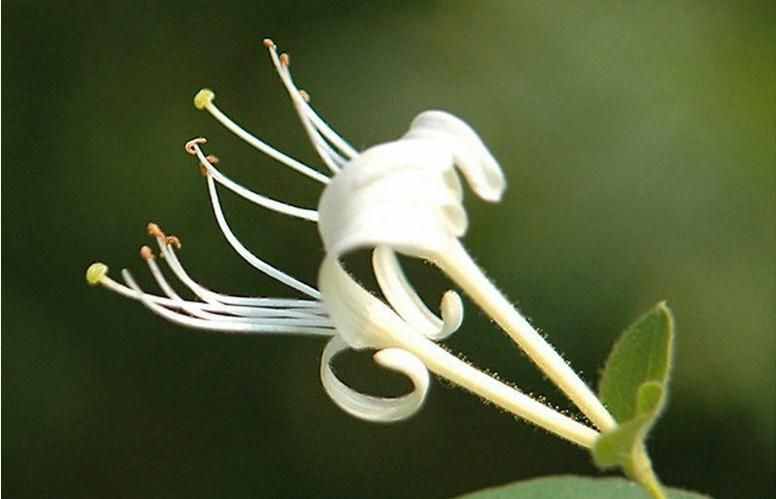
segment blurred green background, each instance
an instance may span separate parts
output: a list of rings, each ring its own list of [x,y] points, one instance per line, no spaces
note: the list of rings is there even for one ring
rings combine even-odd
[[[444,108],[462,117],[476,128],[508,173],[509,189],[501,205],[487,205],[467,195],[471,226],[465,242],[489,274],[592,384],[618,332],[656,302],[666,298],[676,314],[678,330],[671,405],[649,442],[658,473],[666,483],[731,498],[768,497],[774,488],[776,280],[776,3],[762,2],[286,2],[5,2],[2,6],[2,195],[3,495],[10,498],[416,497],[441,498],[508,481],[557,473],[597,474],[587,453],[499,412],[464,392],[436,382],[424,411],[409,421],[387,426],[365,423],[343,414],[325,395],[317,375],[323,340],[291,337],[236,337],[196,334],[166,323],[128,300],[84,285],[83,270],[94,260],[131,268],[146,287],[152,284],[137,253],[149,219],[180,236],[191,273],[214,288],[241,294],[292,295],[248,268],[225,243],[209,210],[204,183],[182,146],[191,136],[206,135],[228,174],[261,192],[294,203],[315,207],[320,187],[260,156],[190,104],[200,86],[215,88],[221,108],[272,144],[308,162],[316,161],[259,40],[269,35],[292,54],[293,71],[321,113],[359,148],[398,137],[421,109]],[[312,283],[323,251],[310,223],[284,219],[225,194],[224,207],[239,236],[262,257]],[[448,345],[520,387],[569,406],[484,315],[470,305],[464,326]],[[380,371],[363,353],[340,360],[342,375],[357,388],[390,394],[402,391],[405,381]],[[433,303],[447,283],[427,266],[414,264],[415,279]]]

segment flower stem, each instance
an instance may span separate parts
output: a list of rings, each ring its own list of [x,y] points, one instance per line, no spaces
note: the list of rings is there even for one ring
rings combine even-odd
[[[464,388],[509,412],[578,445],[591,449],[599,433],[593,429],[566,416],[486,374],[453,355],[435,343],[409,329],[405,323],[385,318],[392,323],[385,331],[386,336],[390,336],[399,347],[413,353],[432,372]]]
[[[609,431],[616,427],[616,422],[597,397],[557,352],[516,309],[484,274],[461,244],[456,240],[449,250],[436,255],[435,263],[466,291],[477,304],[510,335],[519,346],[537,365],[601,431]]]
[[[642,442],[634,451],[634,465],[625,468],[626,474],[632,479],[637,482],[655,499],[668,499],[652,467],[651,461]]]

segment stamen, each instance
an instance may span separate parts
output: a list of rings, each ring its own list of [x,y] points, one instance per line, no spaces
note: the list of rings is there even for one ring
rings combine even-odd
[[[341,158],[330,154],[331,149],[321,133],[351,158],[356,156],[357,152],[331,129],[316,115],[294,83],[289,70],[289,55],[284,53],[278,56],[275,45],[269,47],[269,53],[278,73],[288,92],[311,142],[321,158],[335,174],[343,163]]]
[[[305,114],[310,120],[318,131],[329,141],[335,146],[349,159],[356,157],[358,153],[351,145],[331,128],[326,123],[314,110],[309,104],[310,100],[310,96],[307,92],[296,87],[291,77],[289,67],[290,63],[288,54],[285,54],[287,60],[286,64],[282,64],[281,57],[277,56],[276,46],[273,41],[269,39],[264,39],[264,46],[270,51],[270,55],[281,77],[281,79],[291,93],[297,92],[302,99],[302,106]],[[288,82],[284,77],[284,73],[288,76]]]
[[[315,222],[319,219],[317,211],[298,207],[277,201],[254,192],[244,187],[230,179],[223,174],[210,163],[199,146],[200,142],[195,139],[187,143],[187,151],[192,150],[194,155],[198,158],[202,167],[206,168],[209,177],[213,177],[217,182],[243,198],[265,208],[287,215]]]
[[[274,308],[279,307],[290,309],[298,309],[299,316],[319,315],[323,316],[327,315],[320,301],[299,299],[276,298],[239,297],[215,292],[194,281],[186,271],[172,247],[167,241],[167,237],[155,237],[162,255],[170,268],[177,277],[198,296],[208,303],[223,305],[243,306],[248,307]],[[157,228],[156,224],[148,224]]]
[[[99,262],[91,264],[87,269],[86,274],[86,279],[88,284],[92,286],[96,286],[100,284],[106,276],[108,271],[108,266]]]
[[[184,147],[187,153],[191,155],[196,155],[199,148],[198,146],[203,145],[207,143],[207,139],[204,137],[197,137],[190,140],[185,143]]]
[[[203,303],[187,300],[182,300],[186,305],[201,310],[246,317],[263,317],[303,319],[317,319],[323,321],[328,321],[327,317],[311,314],[304,315],[293,310],[289,310],[255,307],[236,306],[217,304]],[[127,298],[140,301],[140,297],[135,290],[113,280],[107,274],[98,284]],[[160,306],[175,309],[181,309],[181,303],[168,297],[163,297],[145,292],[145,298]],[[329,326],[331,322],[322,322],[324,326]]]
[[[147,224],[147,231],[150,236],[157,238],[166,238],[166,235],[156,223],[151,222]]]
[[[155,256],[153,252],[150,247],[146,246],[142,246],[140,250],[140,254],[143,259],[147,261],[151,261],[155,259]]]
[[[269,313],[275,308],[282,308],[285,314],[298,317],[319,316],[328,316],[320,301],[313,300],[274,298],[262,298],[233,296],[214,292],[193,280],[183,267],[176,254],[170,248],[165,248],[164,256],[166,261],[176,276],[199,297],[210,303],[233,306],[243,306],[249,308],[259,307]]]
[[[227,305],[220,303],[205,303],[160,296],[146,293],[145,298],[162,307],[189,311],[194,310],[201,312],[215,312],[219,318],[231,316],[258,319],[262,319],[262,323],[267,323],[327,327],[333,327],[325,313],[312,307],[304,308],[271,308],[260,306]],[[111,279],[106,273],[102,273],[98,284],[127,298],[140,301],[141,298],[136,291]],[[100,267],[107,268],[104,264],[93,264]],[[284,305],[279,303],[274,303],[275,307]],[[268,318],[273,320],[267,322]],[[278,302],[283,300],[278,298]]]
[[[208,176],[207,179],[209,192],[213,209],[219,226],[227,240],[241,257],[247,262],[260,271],[288,286],[293,288],[315,299],[320,299],[320,293],[315,289],[308,285],[301,282],[260,259],[244,247],[231,230],[223,214],[218,197],[217,191],[212,176]]]
[[[285,322],[281,325],[275,324],[251,322],[243,322],[234,320],[214,321],[193,317],[170,310],[154,302],[148,294],[144,292],[134,280],[128,271],[124,269],[122,274],[127,285],[134,291],[137,299],[153,312],[170,321],[184,326],[207,331],[216,331],[229,334],[250,333],[297,334],[307,334],[329,336],[334,335],[333,328],[297,325]]]
[[[165,238],[165,242],[166,246],[173,246],[177,249],[180,250],[182,246],[180,240],[177,236],[168,236]]]
[[[344,167],[349,160],[346,159],[337,152],[329,143],[325,141],[321,141],[320,145],[332,159],[333,159],[335,163],[341,167]]]
[[[236,312],[233,308],[223,307],[220,311],[230,315],[221,315],[202,310],[201,304],[191,305],[180,297],[170,285],[159,268],[150,249],[146,246],[141,250],[141,254],[145,258],[153,276],[164,293],[176,303],[176,308],[184,311],[192,316],[211,321],[224,321],[232,323],[256,323],[257,318],[261,318],[261,324],[274,325],[305,326],[313,326],[318,327],[331,326],[327,318],[310,316],[291,318],[268,318],[263,314],[258,316],[251,314],[244,315]]]
[[[281,152],[257,138],[242,128],[228,117],[213,103],[215,95],[210,89],[202,89],[196,95],[194,99],[194,104],[197,109],[206,110],[218,121],[224,126],[246,142],[258,150],[285,165],[321,183],[326,184],[329,182],[329,177],[304,164],[297,160]]]

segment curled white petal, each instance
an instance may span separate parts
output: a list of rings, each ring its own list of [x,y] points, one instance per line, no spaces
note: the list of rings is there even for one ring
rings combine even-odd
[[[405,138],[421,138],[439,141],[449,148],[455,159],[455,163],[460,169],[472,188],[481,198],[492,202],[499,201],[506,187],[506,179],[500,167],[474,130],[462,120],[446,112],[433,110],[421,113],[413,121]]]
[[[450,175],[453,160],[449,151],[434,142],[417,140],[402,140],[370,148],[352,161],[326,187],[319,203],[319,230],[327,252],[341,254],[359,248],[374,247],[383,244],[403,253],[423,257],[444,250],[451,240],[464,234],[467,226],[467,217],[462,205],[460,187]]]
[[[441,305],[442,313],[442,318],[437,317],[426,305],[408,281],[394,252],[386,246],[377,246],[373,252],[373,268],[379,285],[387,301],[402,318],[427,337],[434,340],[441,340],[449,336],[459,328],[463,319],[463,306],[460,296],[454,290],[447,291],[443,296]]]
[[[342,266],[336,255],[326,255],[319,271],[319,283],[322,299],[332,322],[336,326],[339,336],[352,348],[357,349],[368,348],[381,349],[395,346],[385,335],[381,317],[387,314],[401,320],[387,305],[360,286]]]
[[[327,393],[336,404],[350,414],[362,419],[375,422],[391,422],[405,419],[416,413],[422,406],[428,392],[430,382],[428,370],[413,354],[397,348],[390,348],[378,351],[374,356],[375,361],[382,366],[404,374],[409,377],[415,387],[411,393],[395,398],[385,398],[368,395],[357,392],[338,379],[331,368],[332,359],[342,351],[348,349],[347,344],[338,337],[334,337],[327,344],[322,355],[320,372],[322,383]]]

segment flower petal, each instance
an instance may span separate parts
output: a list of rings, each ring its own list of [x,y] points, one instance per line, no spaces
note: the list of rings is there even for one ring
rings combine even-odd
[[[442,312],[442,318],[437,317],[425,304],[408,281],[394,252],[386,246],[377,246],[373,252],[373,266],[376,278],[384,295],[388,302],[399,315],[414,328],[432,340],[441,340],[449,336],[459,328],[463,319],[463,306],[460,296],[456,292],[451,290],[446,292],[443,297],[441,306]]]
[[[389,342],[384,333],[386,326],[385,316],[401,322],[401,320],[387,305],[360,286],[342,266],[336,255],[326,255],[319,272],[319,281],[322,299],[328,311],[332,322],[336,327],[339,334],[350,347],[355,349],[370,348],[380,349],[397,346]]]
[[[429,256],[445,249],[451,240],[464,234],[467,227],[467,217],[462,205],[460,185],[451,173],[453,158],[447,148],[439,146],[439,142],[416,140],[402,140],[373,147],[350,162],[330,183],[324,191],[319,204],[319,231],[328,253],[342,254],[358,248],[373,247],[384,244],[404,253],[420,257]]]
[[[481,198],[492,202],[499,201],[506,187],[505,177],[500,167],[474,130],[462,120],[446,112],[433,110],[424,112],[417,116],[411,124],[409,132],[405,135],[403,139],[428,139],[440,141],[452,152],[456,164],[461,170],[471,187]]]
[[[397,348],[390,348],[378,351],[374,356],[375,361],[382,366],[407,375],[414,384],[414,390],[409,394],[395,398],[386,398],[367,395],[357,392],[338,379],[331,368],[332,358],[342,351],[348,349],[347,344],[338,337],[334,337],[326,344],[321,361],[321,379],[326,392],[337,405],[350,414],[365,420],[376,422],[391,422],[405,419],[416,413],[424,403],[429,387],[430,380],[427,368],[413,354]]]

